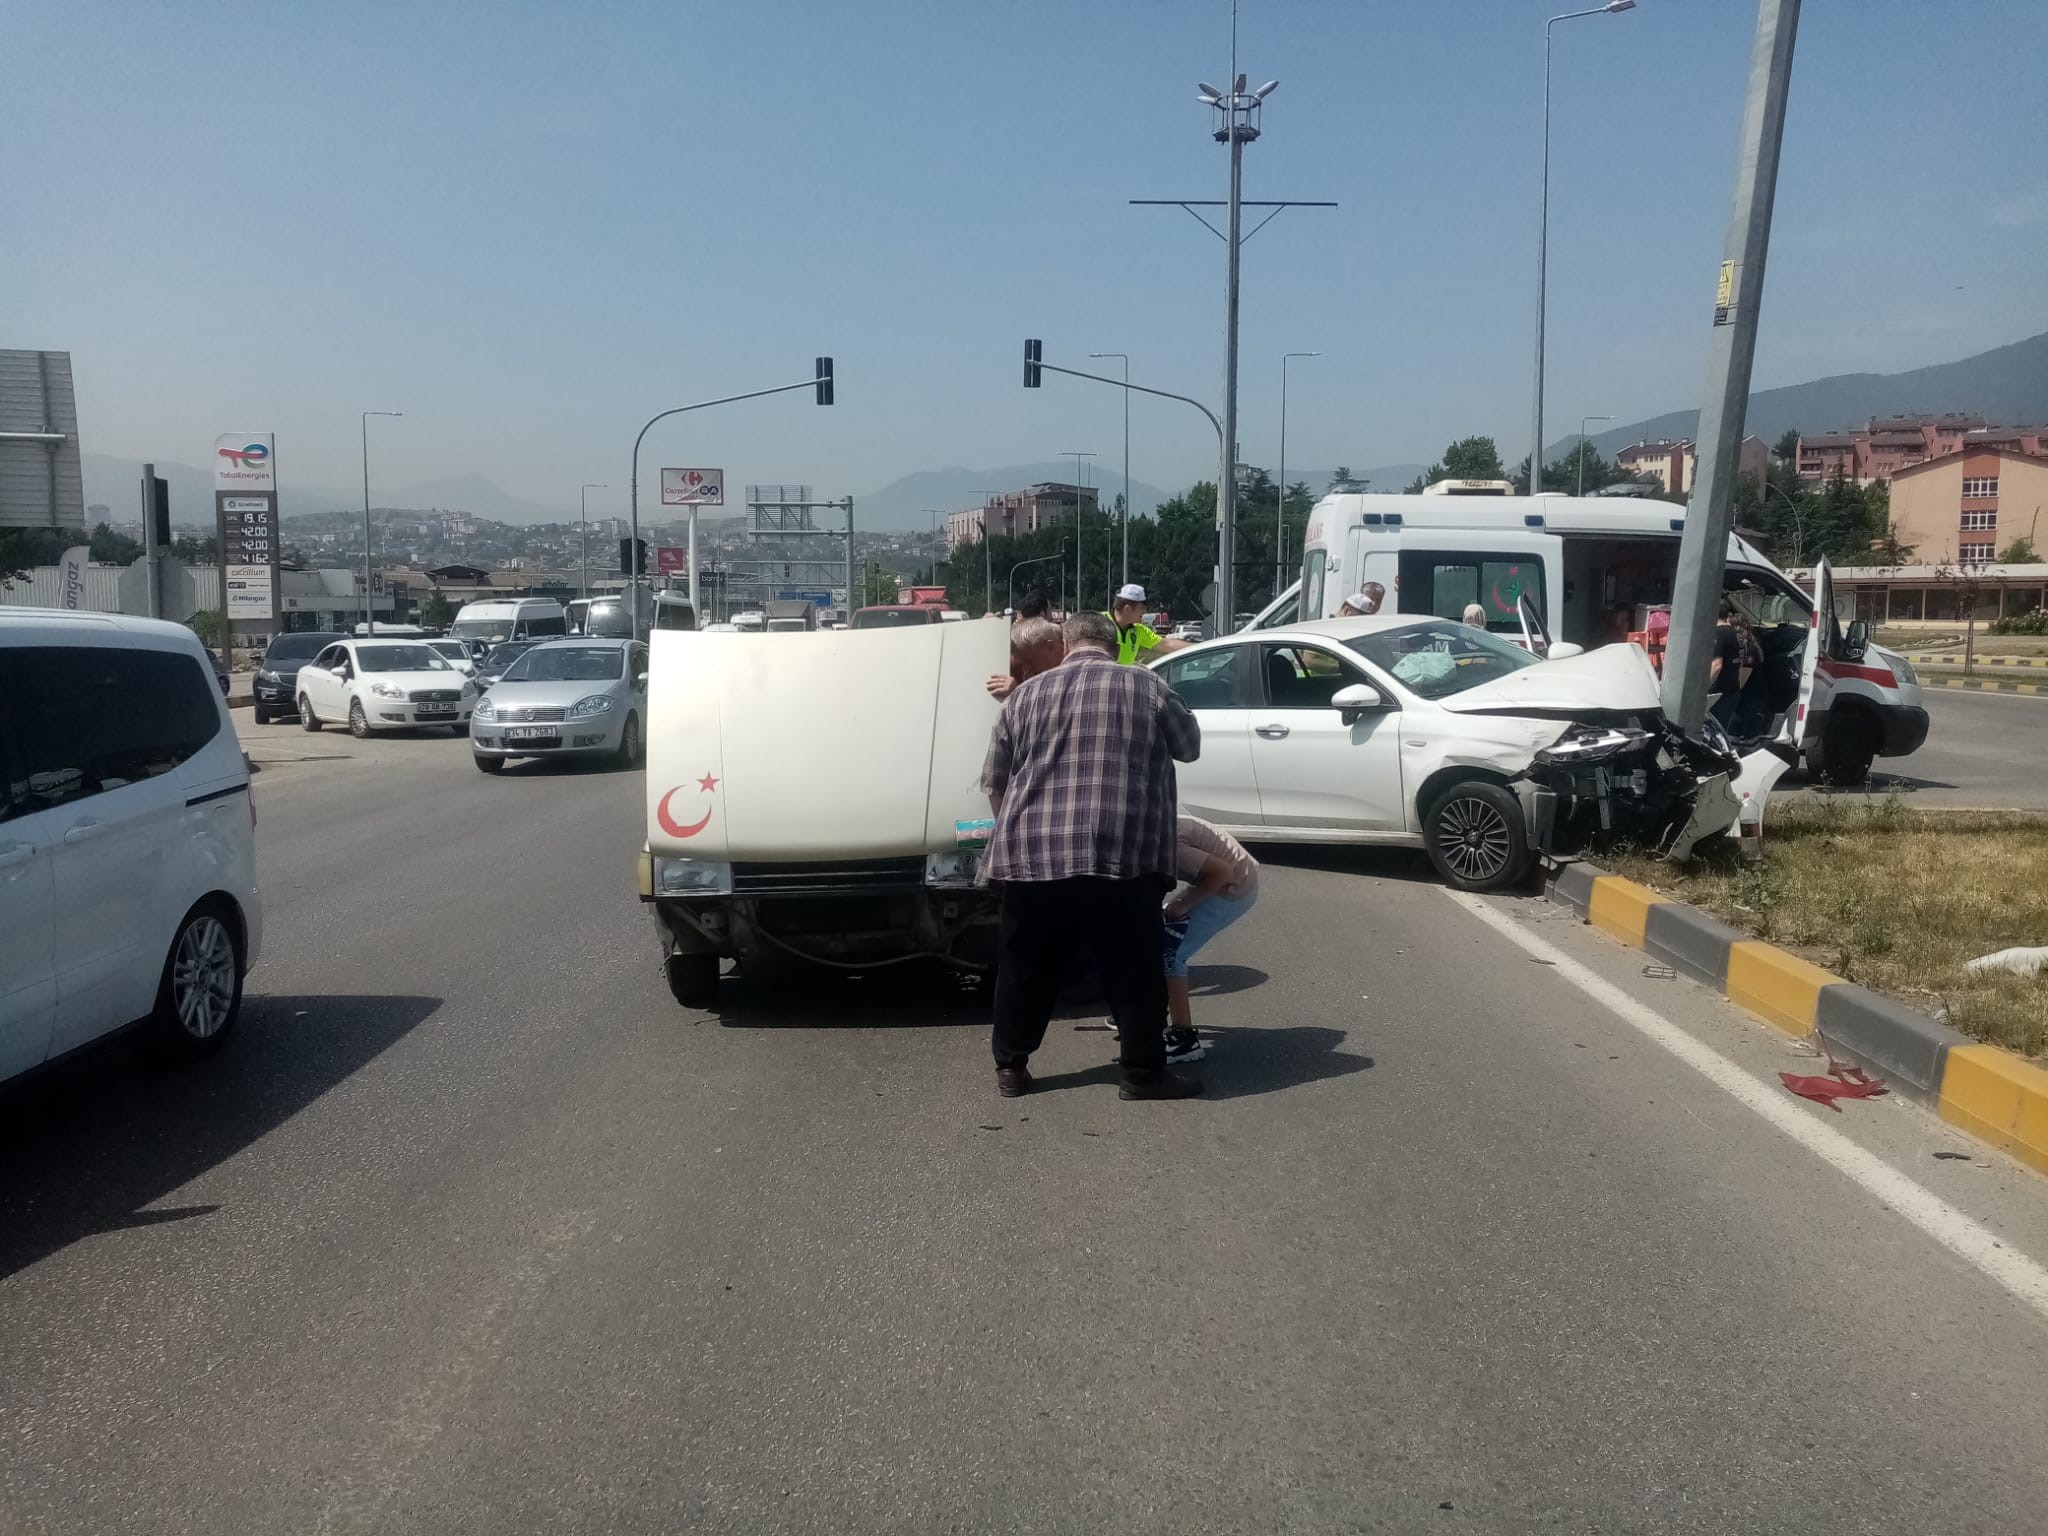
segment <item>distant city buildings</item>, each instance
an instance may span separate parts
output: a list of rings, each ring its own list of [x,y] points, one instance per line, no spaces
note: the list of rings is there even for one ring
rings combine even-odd
[[[1623,473],[1633,477],[1654,476],[1662,485],[1667,496],[1681,501],[1689,496],[1696,476],[1697,452],[1695,439],[1646,439],[1621,450],[1615,456],[1615,464]],[[1768,467],[1769,449],[1762,439],[1752,435],[1743,440],[1739,448],[1738,475],[1755,476],[1760,482]]]
[[[1040,482],[1023,489],[989,496],[982,507],[949,514],[943,522],[949,547],[954,550],[988,536],[1010,537],[1047,527],[1072,526],[1081,508],[1091,513],[1099,509],[1099,500],[1095,488],[1057,482]]]
[[[1870,418],[1861,429],[1800,437],[1796,456],[1797,472],[1803,480],[1824,481],[1840,476],[1861,484],[1888,480],[1908,467],[1973,449],[2009,450],[2035,457],[2048,456],[2048,426],[1989,427],[1981,417],[1964,413]]]

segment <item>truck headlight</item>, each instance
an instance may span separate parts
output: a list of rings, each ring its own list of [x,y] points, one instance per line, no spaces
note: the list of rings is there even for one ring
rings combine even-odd
[[[656,857],[654,861],[654,885],[656,895],[697,895],[730,894],[733,888],[731,864],[724,862],[702,861],[668,857]]]
[[[927,855],[925,871],[925,885],[932,887],[972,888],[976,885],[982,850],[977,848],[964,848]]]

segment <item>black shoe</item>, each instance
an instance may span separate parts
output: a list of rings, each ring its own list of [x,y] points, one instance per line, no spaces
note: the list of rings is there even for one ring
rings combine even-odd
[[[1155,1075],[1138,1078],[1127,1077],[1119,1088],[1119,1098],[1128,1101],[1175,1100],[1190,1098],[1202,1094],[1201,1081],[1172,1073],[1163,1071]]]
[[[1203,1060],[1207,1055],[1206,1048],[1196,1031],[1191,1029],[1183,1032],[1169,1029],[1164,1038],[1167,1064],[1172,1065]]]
[[[1033,1081],[1026,1066],[1019,1064],[1011,1066],[1004,1066],[996,1068],[996,1078],[999,1095],[1004,1098],[1015,1098],[1027,1095],[1033,1089]]]

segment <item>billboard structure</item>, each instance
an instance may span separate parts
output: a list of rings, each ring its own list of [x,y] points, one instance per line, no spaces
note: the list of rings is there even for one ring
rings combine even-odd
[[[85,523],[82,470],[71,362],[69,352],[0,349],[0,528],[84,529]]]
[[[217,529],[221,554],[223,608],[229,624],[269,632],[279,627],[280,538],[274,434],[228,433],[216,438],[213,456]]]

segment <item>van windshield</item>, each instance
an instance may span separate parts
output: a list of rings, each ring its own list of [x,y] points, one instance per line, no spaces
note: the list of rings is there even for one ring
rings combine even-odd
[[[512,621],[509,616],[488,618],[459,619],[450,627],[450,634],[462,638],[494,643],[507,639],[511,633]]]

